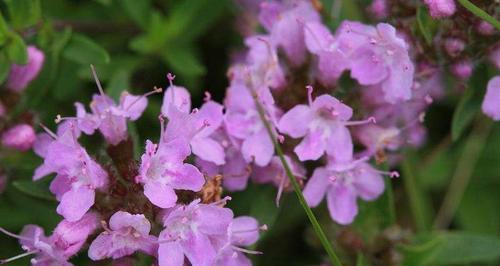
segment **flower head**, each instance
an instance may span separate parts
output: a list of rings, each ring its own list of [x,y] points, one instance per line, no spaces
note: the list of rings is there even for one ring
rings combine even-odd
[[[455,0],[424,0],[424,3],[428,6],[430,13],[431,16],[435,18],[441,18],[448,17],[454,14],[456,10]]]

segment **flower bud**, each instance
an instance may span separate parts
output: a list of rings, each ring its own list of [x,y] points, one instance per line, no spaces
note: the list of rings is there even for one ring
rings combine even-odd
[[[464,80],[468,79],[472,74],[473,69],[473,65],[471,61],[466,59],[456,63],[451,66],[451,72],[457,77]]]
[[[495,28],[489,23],[485,21],[481,21],[481,22],[477,24],[477,29],[478,33],[485,36],[489,36],[495,33]]]
[[[12,91],[20,93],[24,90],[33,79],[37,76],[41,69],[44,61],[44,55],[42,51],[33,46],[29,46],[27,49],[28,57],[28,63],[25,65],[20,65],[12,64],[9,75],[6,83],[6,87]]]
[[[425,4],[428,6],[430,13],[431,16],[435,18],[442,18],[450,16],[454,14],[456,10],[456,6],[454,0],[424,0]]]
[[[465,48],[465,43],[463,40],[456,38],[449,38],[445,40],[444,45],[445,50],[449,56],[453,57],[457,57]]]
[[[373,0],[373,1],[368,7],[368,12],[369,12],[375,16],[375,18],[380,19],[382,19],[388,16],[388,8],[387,1],[385,0]]]
[[[27,124],[19,124],[12,127],[3,133],[1,140],[2,145],[6,147],[21,151],[25,151],[29,150],[32,146],[36,138],[35,132],[31,126]]]

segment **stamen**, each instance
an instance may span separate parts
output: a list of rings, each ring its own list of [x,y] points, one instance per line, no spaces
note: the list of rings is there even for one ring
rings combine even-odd
[[[380,174],[384,175],[388,175],[391,178],[396,178],[400,177],[400,176],[399,172],[395,171],[383,171],[374,169],[373,171]]]
[[[37,250],[32,250],[34,251],[27,252],[10,258],[6,259],[4,259],[0,260],[0,264],[5,264],[16,260],[30,255],[35,254],[39,251]]]
[[[371,123],[375,124],[376,122],[376,121],[375,117],[369,117],[368,119],[359,121],[348,121],[343,124],[346,126],[354,126],[363,125]]]
[[[306,88],[307,88],[308,98],[309,105],[311,106],[313,102],[312,95],[313,91],[313,87],[311,85],[307,85]]]
[[[103,228],[107,233],[111,233],[112,231],[107,225],[106,221],[102,220],[101,221],[101,225]]]
[[[263,254],[263,252],[250,250],[235,246],[232,246],[233,249],[244,253],[250,254],[259,255]]]
[[[142,95],[130,104],[125,110],[129,110],[132,106],[141,100],[141,99],[157,93],[161,93],[163,89],[158,87],[154,86],[153,91],[148,92]]]
[[[95,69],[93,65],[92,64],[90,65],[92,73],[93,76],[99,91],[102,96],[106,95],[105,94],[103,89],[99,80]]]
[[[39,124],[46,132],[48,134],[53,138],[56,139],[59,137],[52,131],[42,123],[39,123]]]
[[[164,128],[165,120],[162,114],[160,112],[160,116],[159,114],[158,118],[160,122],[160,142],[162,142],[164,138],[164,133],[165,129]]]
[[[15,234],[8,231],[1,227],[0,228],[0,232],[1,232],[9,236],[14,238],[23,240],[31,242],[34,240],[32,239]]]
[[[277,138],[280,144],[283,144],[285,140],[285,137],[283,136],[284,135],[278,134]]]
[[[433,99],[430,95],[429,95],[427,94],[424,98],[425,102],[430,105],[431,103],[432,105]]]
[[[212,203],[209,204],[211,205],[224,205],[228,203],[226,202],[231,200],[233,199],[229,196],[227,196],[222,199],[218,201],[216,201]]]

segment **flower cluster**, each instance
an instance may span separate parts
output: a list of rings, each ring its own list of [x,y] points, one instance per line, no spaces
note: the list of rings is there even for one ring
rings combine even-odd
[[[260,254],[242,247],[253,245],[258,239],[259,231],[267,229],[250,216],[235,217],[232,211],[224,206],[230,198],[221,198],[220,190],[210,197],[206,197],[205,186],[211,179],[205,176],[193,165],[185,162],[192,153],[220,165],[224,164],[224,148],[211,136],[222,124],[222,106],[209,100],[199,109],[190,110],[190,96],[184,88],[173,85],[173,75],[168,75],[171,84],[166,91],[162,111],[160,115],[161,129],[160,138],[157,144],[147,139],[144,153],[137,163],[131,155],[131,140],[128,135],[127,120],[135,120],[139,118],[147,106],[147,96],[163,91],[159,88],[140,96],[123,92],[118,105],[105,94],[92,66],[99,94],[94,95],[90,105],[91,113],[86,112],[82,103],[76,103],[76,117],[57,116],[58,129],[55,133],[42,125],[46,132],[37,134],[33,149],[44,161],[35,171],[32,180],[36,181],[50,174],[56,174],[50,185],[50,190],[59,202],[56,212],[64,218],[49,237],[45,237],[41,228],[28,224],[19,236],[1,229],[5,233],[19,239],[26,253],[3,261],[7,262],[19,257],[36,254],[31,261],[33,265],[72,265],[67,261],[82,248],[89,238],[88,257],[93,260],[129,258],[136,252],[141,252],[156,258],[158,265],[184,265],[185,258],[193,265],[250,265],[250,261],[243,253]],[[97,128],[108,145],[107,152],[114,165],[105,164],[89,154],[79,141],[83,134],[93,135]]]

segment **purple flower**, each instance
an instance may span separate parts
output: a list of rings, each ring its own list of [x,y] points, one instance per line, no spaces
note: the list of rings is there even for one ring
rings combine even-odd
[[[444,46],[445,50],[449,56],[453,57],[457,57],[465,48],[465,42],[462,40],[458,38],[447,38],[444,43]]]
[[[186,88],[178,86],[170,85],[167,89],[164,94],[163,101],[161,109],[161,113],[166,117],[170,116],[169,112],[170,106],[174,106],[180,111],[185,113],[189,113],[191,109],[191,97],[189,93]]]
[[[373,0],[371,4],[367,8],[370,13],[374,15],[377,19],[382,19],[388,16],[388,5],[386,0]]]
[[[304,137],[300,144],[293,149],[301,161],[319,159],[325,152],[334,158],[338,163],[348,162],[352,156],[353,145],[350,133],[346,126],[372,122],[372,119],[359,122],[351,122],[347,121],[352,117],[352,109],[335,98],[329,95],[321,95],[312,101],[312,87],[308,86],[309,94],[309,105],[298,104],[282,116],[278,124],[278,129],[282,132],[294,138]]]
[[[112,145],[116,145],[128,137],[127,130],[127,119],[134,121],[138,119],[146,108],[148,103],[147,96],[151,94],[161,92],[161,89],[155,88],[153,91],[140,96],[132,95],[125,91],[121,95],[119,104],[117,105],[114,100],[105,94],[95,72],[93,67],[92,72],[100,93],[93,95],[93,99],[90,105],[91,113],[86,112],[82,103],[75,103],[77,114],[77,125],[80,130],[87,134],[93,134],[95,129],[99,129],[106,141]],[[64,118],[58,117],[58,120],[72,119],[74,118]]]
[[[311,178],[307,183],[303,192],[308,205],[315,208],[322,200],[326,195],[327,203],[331,218],[340,224],[350,224],[354,219],[358,211],[356,200],[359,197],[367,201],[373,200],[382,194],[384,187],[384,183],[383,178],[379,172],[363,160],[358,160],[339,167],[332,165],[325,167],[316,168]]]
[[[270,161],[274,152],[273,144],[260,117],[253,98],[248,88],[244,83],[234,80],[227,91],[225,102],[226,112],[224,119],[225,125],[229,136],[242,141],[241,150],[243,157],[248,163],[254,162],[256,165],[263,166],[267,165]],[[274,105],[274,101],[268,87],[261,87],[257,92],[259,98],[272,125],[276,123],[279,111]]]
[[[44,158],[44,163],[35,170],[34,179],[35,181],[51,173],[57,174],[50,186],[50,190],[55,194],[60,203],[57,208],[57,212],[70,222],[79,220],[90,208],[94,204],[95,196],[95,190],[103,188],[107,185],[108,179],[108,174],[103,168],[88,155],[84,148],[79,145],[75,137],[74,130],[70,128],[60,133],[57,137],[54,133],[49,132],[55,140],[51,141],[41,136],[42,140],[34,150]]]
[[[424,0],[424,3],[428,6],[430,13],[431,16],[435,18],[442,18],[450,16],[454,14],[456,10],[455,1],[456,0]]]
[[[184,265],[184,255],[189,260],[192,265],[203,266],[210,266],[214,265],[218,250],[213,241],[227,236],[228,228],[233,218],[233,214],[230,209],[217,206],[216,203],[208,205],[199,203],[198,199],[186,206],[180,205],[168,211],[163,220],[164,226],[164,230],[160,233],[159,240],[158,261],[160,266],[180,266]]]
[[[174,189],[180,189],[196,191],[200,191],[204,183],[204,177],[194,165],[182,163],[190,153],[189,145],[182,139],[178,138],[168,142],[160,141],[159,145],[154,144],[148,140],[146,142],[146,150],[141,159],[141,163],[139,171],[139,176],[135,179],[144,185],[144,194],[153,204],[161,208],[170,208],[176,205],[177,197]]]
[[[13,149],[21,151],[26,151],[30,149],[35,141],[36,138],[34,129],[30,125],[26,124],[18,124],[8,129],[2,134],[1,141],[3,146]]]
[[[477,31],[481,34],[485,36],[489,36],[495,33],[495,29],[494,26],[487,22],[483,20],[481,20],[477,25]]]
[[[278,156],[274,156],[270,163],[266,167],[261,167],[255,166],[252,172],[252,179],[257,183],[263,184],[266,183],[270,183],[274,185],[278,188],[276,199],[276,205],[279,206],[279,201],[284,190],[291,187],[290,181],[287,175],[280,159]],[[296,179],[305,179],[306,172],[302,165],[295,161],[291,160],[289,156],[285,155],[285,159],[291,167],[292,173]]]
[[[48,237],[44,235],[44,231],[41,227],[34,225],[26,225],[23,229],[20,235],[13,234],[0,227],[0,231],[8,235],[19,239],[20,244],[26,253],[14,257],[10,259],[0,260],[1,265],[22,257],[34,254],[37,255],[31,261],[31,265],[48,266],[68,266],[73,265],[66,261],[78,252],[85,243],[88,237],[96,228],[98,224],[98,219],[96,215],[92,213],[88,213],[79,220],[74,222],[64,220],[58,224],[52,235]]]
[[[225,157],[225,164],[219,166],[212,162],[206,161],[198,157],[196,159],[196,164],[205,175],[212,177],[221,174],[223,177],[223,186],[230,191],[240,191],[246,188],[251,171],[249,163],[246,162],[241,153],[238,147],[240,146],[235,140],[231,140],[223,128],[221,128],[212,135],[224,149]]]
[[[344,70],[350,69],[352,77],[362,85],[370,85],[381,84],[384,94],[384,99],[390,103],[411,99],[411,88],[413,84],[414,67],[408,53],[408,46],[404,39],[398,36],[394,27],[385,23],[379,23],[376,27],[368,26],[355,22],[345,21],[339,28],[336,34],[333,38],[327,28],[319,23],[306,23],[306,42],[308,49],[319,57],[319,71],[323,81],[335,81]]]
[[[25,65],[20,65],[12,64],[9,75],[6,83],[6,87],[10,90],[19,93],[23,91],[33,79],[37,76],[41,69],[43,65],[44,59],[44,55],[42,51],[38,49],[34,46],[28,46],[27,51],[28,59],[28,63]]]
[[[261,12],[259,18],[263,26],[270,32],[271,42],[282,48],[293,65],[299,65],[303,63],[305,59],[306,51],[304,40],[304,30],[303,25],[307,22],[320,21],[320,16],[309,1],[300,1],[292,3],[288,3],[284,4],[273,1],[261,4]]]
[[[116,259],[130,255],[137,251],[141,251],[150,255],[154,255],[157,247],[157,238],[149,234],[151,229],[151,225],[147,218],[141,214],[131,214],[127,212],[119,211],[111,216],[109,223],[109,228],[105,228],[106,230],[97,236],[97,237],[90,245],[88,253],[89,257],[93,260],[100,260],[106,258],[111,258]]]
[[[482,105],[482,112],[491,118],[496,121],[500,121],[500,76],[495,76],[489,81],[487,85],[487,89]]]
[[[452,74],[459,78],[459,79],[466,80],[472,75],[474,65],[473,64],[469,59],[464,59],[460,61],[455,63],[451,66],[451,70]]]
[[[250,260],[243,253],[256,254],[262,254],[261,252],[253,251],[241,248],[255,244],[259,237],[259,231],[268,228],[265,226],[260,227],[258,222],[255,218],[248,216],[241,216],[234,219],[229,227],[228,234],[228,239],[224,239],[222,242],[223,246],[219,252],[215,265],[226,266],[251,266],[252,264]]]

